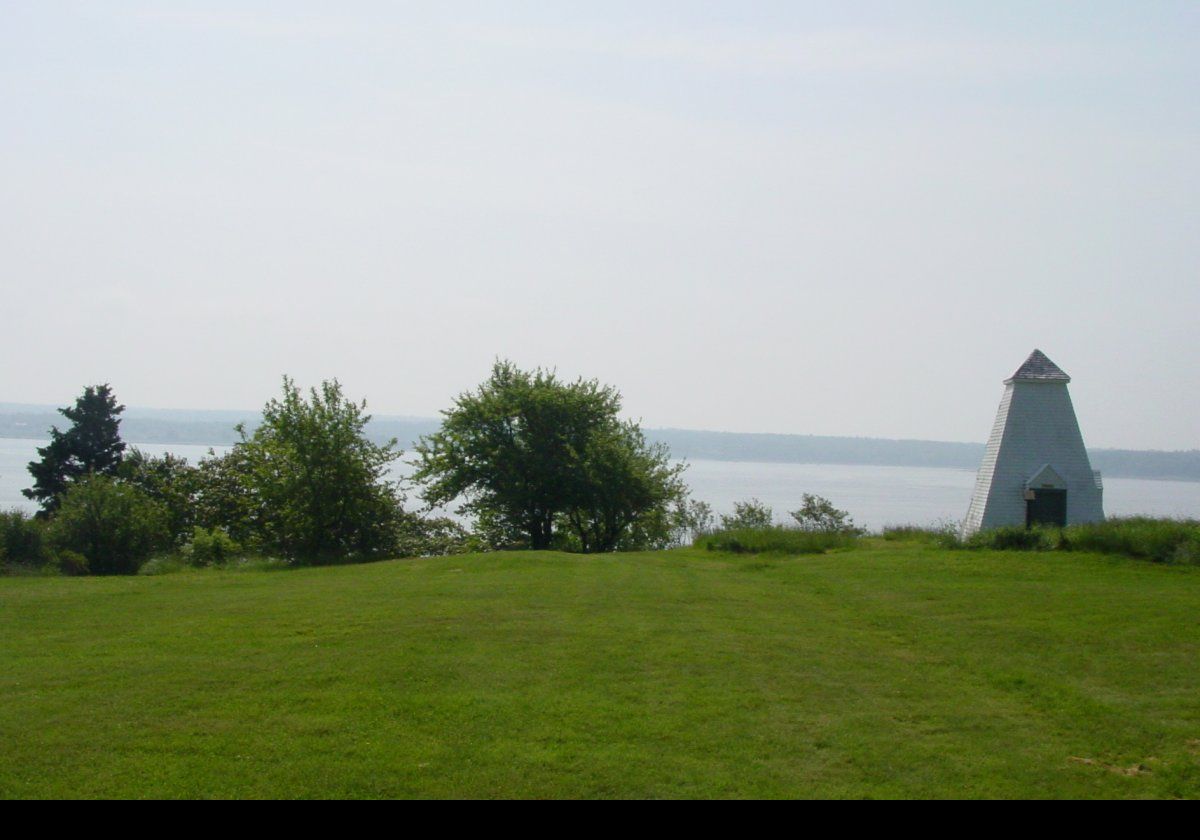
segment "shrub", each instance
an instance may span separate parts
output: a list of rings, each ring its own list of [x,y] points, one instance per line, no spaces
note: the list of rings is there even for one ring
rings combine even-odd
[[[200,460],[196,469],[195,507],[192,518],[194,524],[209,528],[220,527],[244,548],[257,549],[260,545],[264,519],[261,500],[254,489],[253,464],[246,447],[235,447],[225,454],[217,455],[210,449],[208,455]]]
[[[715,519],[711,505],[707,502],[689,499],[681,499],[672,513],[673,537],[673,547],[688,544],[697,537],[712,532]]]
[[[896,525],[886,526],[881,533],[881,537],[886,541],[928,543],[943,548],[959,548],[961,541],[959,535],[960,527],[958,523],[953,521],[943,521],[928,526],[906,525]]]
[[[1030,528],[1019,526],[1005,526],[980,531],[970,536],[965,542],[965,547],[973,549],[982,549],[1024,551],[1035,551],[1052,550],[1060,547],[1060,539],[1057,529],[1041,528]]]
[[[735,553],[750,553],[813,554],[822,553],[830,549],[852,547],[856,542],[856,535],[849,533],[808,531],[793,527],[779,526],[769,526],[760,528],[745,528],[723,529],[711,534],[698,537],[693,545],[698,548]]]
[[[325,564],[394,556],[394,513],[401,500],[396,484],[387,477],[388,466],[401,456],[394,439],[382,445],[373,443],[364,432],[370,416],[365,413],[365,404],[346,399],[337,380],[323,382],[319,389],[311,389],[307,397],[285,376],[281,399],[268,401],[263,410],[262,422],[251,434],[239,426],[241,438],[225,461],[237,468],[222,478],[235,481],[235,502],[248,508],[230,519],[202,524],[239,525],[247,512],[255,529],[257,548],[300,564]],[[201,498],[209,491],[201,486]]]
[[[127,453],[118,471],[118,478],[136,487],[164,508],[167,516],[167,528],[173,545],[181,545],[191,536],[197,510],[197,497],[200,486],[200,473],[197,468],[189,465],[186,459],[167,453],[161,456],[152,456],[132,447]]]
[[[262,572],[287,570],[293,568],[293,564],[284,559],[276,557],[252,556],[240,557],[226,566],[226,570],[233,571]]]
[[[60,507],[50,526],[50,539],[60,558],[67,557],[73,566],[77,560],[65,552],[76,553],[86,559],[85,569],[92,574],[134,574],[154,550],[166,542],[165,512],[135,487],[118,483],[106,476],[93,475],[83,478],[72,485],[62,497]]]
[[[879,535],[886,541],[907,542],[934,542],[936,536],[934,529],[915,525],[888,525],[883,528]]]
[[[183,548],[184,557],[194,566],[222,566],[240,553],[241,548],[223,528],[217,527],[209,529],[194,525],[191,539]]]
[[[28,569],[44,567],[51,559],[45,539],[45,524],[17,508],[12,510],[0,512],[0,566],[22,567]]]
[[[864,533],[854,523],[848,512],[837,508],[826,498],[806,493],[802,497],[802,507],[798,510],[789,512],[801,530],[825,533],[836,533],[859,534]]]
[[[185,555],[180,552],[156,555],[146,561],[139,569],[138,574],[145,576],[155,576],[180,572],[190,568]]]
[[[1023,528],[1015,526],[985,530],[971,536],[961,545],[966,548],[987,548],[999,550],[1049,550],[1082,551],[1121,555],[1164,563],[1185,564],[1200,564],[1200,522],[1193,520],[1140,517],[1117,517],[1103,522],[1075,524],[1062,528]]]
[[[1200,565],[1200,538],[1192,538],[1177,545],[1171,557],[1170,562],[1183,565]]]
[[[86,575],[89,570],[88,560],[82,553],[68,549],[60,549],[53,555],[58,569],[64,575]]]
[[[1072,525],[1063,530],[1063,549],[1126,555],[1166,563],[1190,563],[1195,561],[1200,543],[1200,521],[1193,520],[1140,517],[1117,517],[1102,522]]]
[[[395,542],[397,556],[407,557],[438,556],[463,553],[479,549],[478,541],[462,526],[447,517],[424,518],[414,513],[401,510],[397,512]]]
[[[773,510],[756,499],[735,503],[733,515],[724,515],[720,517],[721,530],[726,531],[731,530],[769,528],[773,523]]]
[[[934,541],[937,546],[944,549],[960,549],[964,547],[964,543],[959,526],[955,523],[939,530]]]

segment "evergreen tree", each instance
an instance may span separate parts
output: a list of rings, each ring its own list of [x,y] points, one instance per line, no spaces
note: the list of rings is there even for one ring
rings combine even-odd
[[[50,444],[37,450],[41,460],[28,463],[28,469],[34,480],[34,487],[22,491],[27,498],[37,501],[43,506],[39,516],[46,516],[56,510],[62,495],[73,481],[89,474],[115,475],[121,464],[125,447],[119,436],[120,415],[125,406],[118,405],[109,384],[87,387],[72,407],[58,409],[73,424],[64,432],[53,426],[50,431]]]

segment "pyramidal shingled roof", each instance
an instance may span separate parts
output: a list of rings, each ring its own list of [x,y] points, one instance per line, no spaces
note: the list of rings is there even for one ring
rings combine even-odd
[[[1007,382],[1018,381],[1051,382],[1070,382],[1070,377],[1045,355],[1036,348]]]

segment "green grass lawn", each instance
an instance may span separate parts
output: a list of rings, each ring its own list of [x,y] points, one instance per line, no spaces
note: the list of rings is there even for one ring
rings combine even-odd
[[[701,551],[580,557],[550,553],[491,554],[293,571],[185,573],[155,578],[0,578],[0,795],[7,797],[824,797],[1175,797],[1200,795],[1200,570],[1082,554],[957,552],[878,541],[863,549],[795,558],[714,555]]]

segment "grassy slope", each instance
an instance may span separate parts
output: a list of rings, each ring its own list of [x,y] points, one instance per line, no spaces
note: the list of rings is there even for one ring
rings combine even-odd
[[[284,572],[183,574],[150,579],[0,579],[0,796],[1197,796],[1200,790],[1200,570],[1081,555],[971,553],[882,544],[872,549],[797,559],[734,558],[689,551],[587,558],[553,554],[485,555]]]

